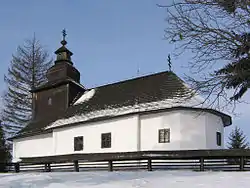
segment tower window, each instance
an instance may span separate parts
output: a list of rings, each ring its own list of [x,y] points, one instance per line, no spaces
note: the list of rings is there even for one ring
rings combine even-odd
[[[50,96],[48,99],[48,105],[52,105],[52,98]]]

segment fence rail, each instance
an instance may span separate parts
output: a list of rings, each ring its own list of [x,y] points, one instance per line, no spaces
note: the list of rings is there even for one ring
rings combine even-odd
[[[108,171],[131,170],[146,170],[150,171],[157,170],[185,170],[204,171],[208,170],[217,171],[250,171],[250,150],[199,150],[183,150],[181,151],[158,151],[136,152],[117,153],[89,154],[80,154],[64,156],[43,157],[29,158],[23,158],[22,162],[18,163],[7,163],[9,173],[10,172],[30,172],[34,171],[38,172],[75,171],[77,172],[82,171],[92,171],[103,170]]]

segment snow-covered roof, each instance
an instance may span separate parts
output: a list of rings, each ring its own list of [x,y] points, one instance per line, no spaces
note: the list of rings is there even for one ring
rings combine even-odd
[[[95,93],[95,89],[91,89],[90,91],[85,91],[83,95],[74,103],[74,105],[79,104],[86,102],[93,97]]]
[[[201,108],[204,101],[199,95],[195,95],[194,91],[181,80],[172,72],[165,72],[117,83],[92,89],[86,92],[74,103],[73,112],[68,111],[69,115],[56,121],[44,128],[49,129],[63,126],[92,120],[105,117],[115,117],[123,115],[166,109],[177,107],[184,107]]]
[[[67,118],[60,119],[54,122],[45,128],[46,129],[54,128],[62,126],[80,122],[89,121],[89,120],[103,117],[112,117],[124,115],[134,113],[144,112],[149,111],[158,110],[180,106],[185,107],[200,106],[201,103],[194,98],[192,99],[187,100],[183,100],[183,101],[178,98],[174,98],[176,99],[168,99],[160,101],[146,103],[136,104],[134,105],[115,108],[109,108],[101,110],[94,111],[86,114],[75,115],[71,117]]]
[[[123,81],[90,89],[88,90],[81,96],[68,108],[63,116],[59,119],[49,121],[45,120],[39,124],[39,122],[33,122],[31,126],[28,126],[26,130],[30,132],[34,130],[47,131],[53,128],[69,125],[82,122],[88,122],[99,118],[110,117],[114,117],[128,114],[175,108],[178,107],[201,108],[203,101],[201,97],[196,95],[183,81],[172,72],[167,71],[159,73]],[[226,115],[221,113],[222,115]]]

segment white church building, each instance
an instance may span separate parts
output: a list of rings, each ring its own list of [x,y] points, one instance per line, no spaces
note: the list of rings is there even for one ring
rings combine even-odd
[[[230,115],[212,109],[202,108],[200,97],[195,95],[177,75],[170,71],[166,71],[93,88],[85,88],[80,82],[80,73],[74,66],[71,60],[72,53],[66,47],[67,42],[63,39],[61,47],[55,52],[57,56],[55,63],[47,72],[48,82],[32,90],[33,98],[33,117],[29,124],[12,138],[13,144],[13,162],[28,157],[39,157],[86,153],[128,152],[162,150],[186,150],[209,149],[220,149],[224,148],[224,128],[232,124]]]

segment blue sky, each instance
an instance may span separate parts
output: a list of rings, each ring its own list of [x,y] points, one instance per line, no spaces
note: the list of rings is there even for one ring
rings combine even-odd
[[[17,46],[23,44],[24,40],[32,37],[34,33],[50,54],[54,58],[54,51],[60,46],[61,36],[61,30],[65,27],[68,33],[67,39],[68,43],[68,47],[74,54],[72,58],[75,65],[81,73],[81,83],[87,87],[92,87],[122,80],[138,76],[137,71],[139,67],[139,75],[143,75],[168,70],[167,61],[167,55],[173,53],[174,46],[163,40],[164,33],[164,29],[167,23],[164,20],[166,16],[165,10],[156,6],[157,3],[161,4],[168,1],[164,0],[108,0],[104,1],[98,0],[77,0],[73,1],[59,0],[55,0],[51,1],[47,0],[40,1],[28,0],[10,0],[1,2],[0,11],[0,21],[1,25],[0,34],[0,57],[1,67],[0,72],[2,79],[0,77],[0,90],[4,89],[3,75],[6,73],[13,53],[15,53]],[[235,111],[239,114],[233,117],[233,124],[241,127],[246,134],[250,136],[250,128],[248,128],[250,105],[246,104],[240,104]],[[183,55],[173,60],[173,69],[176,74],[182,77],[184,73],[188,74],[189,70],[184,67],[188,60],[188,55]],[[250,102],[250,96],[248,93],[244,100]],[[226,128],[226,133],[230,132],[231,128]]]

